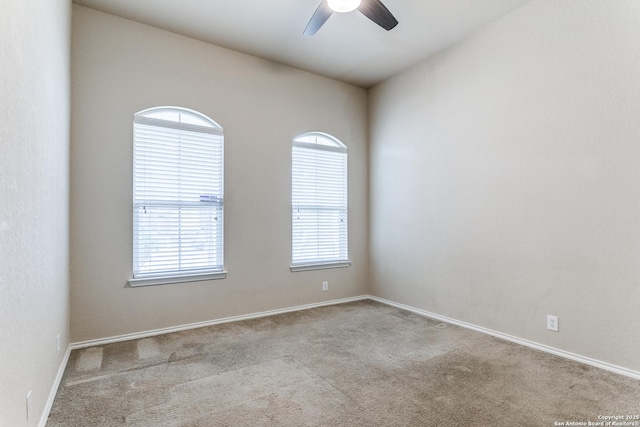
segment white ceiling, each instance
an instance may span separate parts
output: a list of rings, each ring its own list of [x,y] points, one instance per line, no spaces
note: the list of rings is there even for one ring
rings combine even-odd
[[[388,32],[379,27],[357,11],[345,14],[334,13],[314,37],[301,34],[321,0],[73,0],[78,4],[221,46],[295,67],[366,88],[404,70],[489,23],[525,4],[531,0],[382,0],[399,22],[397,27]]]

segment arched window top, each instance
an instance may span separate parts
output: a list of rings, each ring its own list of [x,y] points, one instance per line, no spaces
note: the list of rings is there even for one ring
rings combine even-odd
[[[154,123],[161,126],[174,128],[193,127],[214,129],[218,132],[213,132],[209,131],[209,133],[217,133],[222,131],[222,127],[217,123],[205,115],[196,111],[184,108],[178,107],[162,106],[164,107],[155,107],[141,111],[135,114],[135,122],[139,123],[141,122]]]
[[[328,134],[320,132],[309,132],[297,136],[293,141],[294,145],[299,147],[319,149],[323,150],[341,152],[345,152],[346,154],[347,149],[346,145],[336,138]]]

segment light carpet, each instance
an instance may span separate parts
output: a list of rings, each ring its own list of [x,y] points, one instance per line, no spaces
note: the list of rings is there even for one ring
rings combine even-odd
[[[640,414],[640,381],[602,370],[367,300],[209,327],[73,351],[48,420],[47,427],[129,426],[178,427],[237,426],[556,426],[566,423],[598,422],[600,416]]]

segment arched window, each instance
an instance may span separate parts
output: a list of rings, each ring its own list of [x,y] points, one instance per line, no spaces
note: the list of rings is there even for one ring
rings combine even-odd
[[[293,140],[292,157],[292,271],[322,268],[344,267],[349,265],[348,252],[347,147],[337,139],[327,134],[318,132],[311,132],[300,135]]]
[[[133,286],[149,285],[223,278],[223,207],[224,203],[223,166],[223,128],[205,115],[188,109],[173,107],[159,107],[145,110],[134,115],[133,213],[133,279],[128,282]]]

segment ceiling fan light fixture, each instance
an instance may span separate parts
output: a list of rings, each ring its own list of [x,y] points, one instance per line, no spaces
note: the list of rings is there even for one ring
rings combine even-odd
[[[362,0],[327,0],[329,6],[332,10],[336,12],[343,13],[350,12],[358,8]]]

